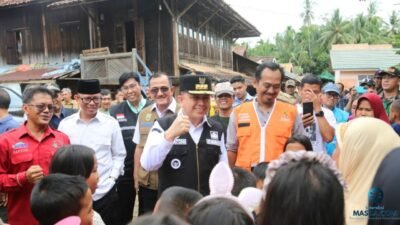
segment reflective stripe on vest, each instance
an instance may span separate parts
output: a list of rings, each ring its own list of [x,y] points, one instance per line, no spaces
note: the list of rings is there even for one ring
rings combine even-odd
[[[262,128],[259,122],[254,105],[254,101],[250,102],[247,102],[234,109],[238,143],[237,157],[235,165],[242,168],[249,169],[261,162],[268,162],[278,158],[283,151],[284,146],[288,138],[292,135],[292,131],[295,121],[297,112],[295,106],[285,103],[279,101],[275,101],[274,107],[267,123]]]

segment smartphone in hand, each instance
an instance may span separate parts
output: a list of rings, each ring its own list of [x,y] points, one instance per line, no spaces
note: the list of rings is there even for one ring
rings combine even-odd
[[[303,102],[303,115],[310,113],[308,114],[313,115],[313,103],[311,102]]]

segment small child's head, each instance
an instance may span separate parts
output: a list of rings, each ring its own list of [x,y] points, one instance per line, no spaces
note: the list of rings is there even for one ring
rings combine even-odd
[[[400,99],[397,99],[396,101],[395,99],[391,105],[390,110],[389,119],[391,123],[400,123]]]
[[[234,167],[232,170],[232,171],[234,178],[234,185],[232,191],[231,190],[232,195],[237,196],[239,196],[240,193],[244,188],[249,187],[256,187],[256,178],[251,172],[244,169],[238,167]]]
[[[182,219],[186,220],[190,209],[203,197],[200,193],[194,190],[182,187],[175,186],[167,189],[162,193],[155,207],[154,212],[155,214],[164,213],[169,215],[174,214]]]
[[[266,171],[268,167],[268,163],[266,162],[261,162],[255,166],[253,170],[253,174],[254,174],[257,180],[256,186],[257,188],[262,190],[263,188],[264,180],[266,175]]]
[[[93,194],[97,188],[97,184],[99,179],[99,175],[97,171],[97,161],[95,156],[95,152],[90,148],[82,145],[68,145],[59,148],[53,157],[51,162],[50,169],[50,173],[61,173],[71,175],[78,175],[84,177],[91,190]]]
[[[65,218],[71,216],[79,216],[81,220],[81,225],[92,225],[93,221],[92,196],[90,189],[84,179],[80,176],[73,176],[62,174],[50,174],[42,179],[42,180],[35,185],[31,194],[31,210],[34,216],[41,225],[53,225]]]
[[[310,140],[307,136],[303,135],[294,135],[288,139],[284,147],[284,151],[298,151],[300,150],[313,151],[313,148]]]

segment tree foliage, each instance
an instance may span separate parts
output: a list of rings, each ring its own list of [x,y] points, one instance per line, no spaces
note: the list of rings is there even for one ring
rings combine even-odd
[[[330,69],[330,64],[329,51],[333,44],[355,44],[359,43],[378,44],[391,44],[396,48],[400,47],[400,15],[395,11],[392,12],[389,18],[387,18],[387,22],[377,15],[377,4],[373,0],[369,5],[366,14],[359,14],[351,19],[344,19],[341,14],[339,9],[334,10],[330,18],[327,18],[323,25],[315,25],[312,23],[314,16],[312,5],[314,4],[312,0],[304,0],[304,10],[301,16],[303,20],[303,25],[297,32],[289,25],[284,32],[276,34],[274,42],[267,40],[260,40],[253,48],[248,48],[247,52],[249,56],[267,56],[276,58],[281,63],[292,63],[297,71],[309,72],[319,74],[323,71]]]

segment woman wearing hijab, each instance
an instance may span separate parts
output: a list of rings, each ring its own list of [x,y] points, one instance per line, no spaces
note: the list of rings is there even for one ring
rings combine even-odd
[[[339,170],[347,183],[347,190],[345,191],[346,225],[366,225],[369,217],[365,214],[365,210],[368,205],[368,194],[375,174],[384,157],[393,149],[400,146],[400,139],[388,123],[378,119],[367,117],[363,117],[354,120],[348,123],[339,124],[336,130],[337,144],[337,148],[335,152],[334,157],[338,165]]]
[[[378,119],[380,119],[389,124],[389,120],[380,97],[374,93],[368,93],[363,95],[358,99],[357,106],[355,112],[356,118],[361,117],[374,117]]]
[[[400,163],[399,165],[400,157],[400,148],[396,148],[396,149],[389,153],[382,162],[379,167],[370,190],[371,196],[370,194],[369,201],[370,211],[368,225],[400,225],[400,220],[398,219],[400,212],[400,194],[399,190],[400,176]],[[390,213],[387,212],[394,212]]]

